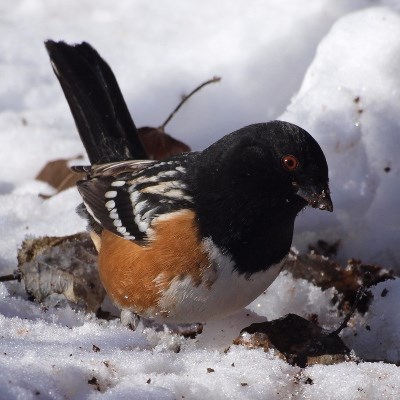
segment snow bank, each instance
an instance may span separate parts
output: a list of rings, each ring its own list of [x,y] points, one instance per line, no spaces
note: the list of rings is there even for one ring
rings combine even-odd
[[[395,268],[400,268],[400,215],[397,211],[400,200],[400,76],[398,72],[400,61],[400,17],[398,13],[386,8],[372,8],[351,14],[339,20],[318,47],[316,57],[308,69],[301,87],[282,118],[298,124],[311,132],[315,136],[326,153],[330,173],[332,197],[335,211],[331,216],[320,213],[306,212],[298,222],[296,243],[304,245],[313,240],[320,238],[334,241],[340,238],[342,247],[341,257],[353,257]]]

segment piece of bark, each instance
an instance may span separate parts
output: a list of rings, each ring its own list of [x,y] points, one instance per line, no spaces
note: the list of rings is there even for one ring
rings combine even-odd
[[[86,310],[95,312],[100,306],[105,296],[105,290],[101,283],[97,268],[97,253],[88,233],[80,233],[74,235],[62,237],[45,237],[25,240],[18,252],[18,267],[27,291],[35,301],[41,302],[53,294],[61,294],[69,301],[78,305]]]

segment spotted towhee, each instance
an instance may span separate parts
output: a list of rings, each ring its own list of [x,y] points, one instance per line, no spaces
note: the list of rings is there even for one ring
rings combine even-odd
[[[290,123],[279,121],[250,125],[227,135],[203,151],[185,153],[161,161],[143,160],[146,156],[116,81],[109,67],[93,48],[86,43],[74,46],[48,41],[46,45],[55,72],[64,90],[92,165],[74,169],[86,173],[86,179],[78,181],[78,189],[84,201],[78,211],[87,218],[92,236],[99,253],[99,269],[102,282],[115,304],[125,312],[164,322],[203,322],[213,317],[224,316],[247,305],[268,287],[280,272],[291,245],[295,217],[306,206],[332,211],[328,182],[328,167],[320,146],[306,131]]]

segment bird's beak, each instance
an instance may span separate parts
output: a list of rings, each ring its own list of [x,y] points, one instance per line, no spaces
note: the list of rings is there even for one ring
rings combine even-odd
[[[330,195],[329,187],[327,184],[322,186],[312,185],[303,185],[301,186],[295,182],[292,183],[296,191],[296,194],[306,200],[309,205],[314,208],[318,208],[321,210],[333,211],[333,206],[332,201]]]

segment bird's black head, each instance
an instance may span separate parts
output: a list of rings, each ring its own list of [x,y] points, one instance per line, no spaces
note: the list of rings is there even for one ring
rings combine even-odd
[[[209,170],[207,174],[207,179],[219,181],[224,180],[226,184],[230,184],[236,193],[235,187],[246,196],[253,195],[263,201],[263,207],[272,207],[282,202],[294,202],[302,208],[308,204],[315,208],[331,211],[333,210],[328,183],[328,168],[325,157],[320,147],[310,134],[303,129],[293,124],[280,121],[256,124],[245,127],[224,137],[203,152],[204,163]]]
[[[333,211],[328,184],[328,169],[325,157],[318,143],[303,129],[290,123],[279,121],[251,125],[225,136],[201,153],[196,181],[199,186],[195,191],[196,203],[200,209],[200,224],[205,235],[211,236],[214,242],[234,254],[236,261],[253,270],[265,268],[267,264],[280,261],[288,252],[291,244],[295,217],[307,204],[322,210]]]
[[[257,143],[249,145],[244,152],[249,157],[256,150],[251,147],[258,148],[259,154],[258,160],[259,164],[255,169],[262,168],[258,171],[265,179],[275,183],[281,195],[285,194],[287,201],[299,202],[300,198],[314,208],[318,208],[322,210],[333,211],[329,188],[328,166],[324,155],[319,145],[307,131],[293,124],[280,121],[274,121],[264,124],[256,124],[250,127],[251,137]],[[262,165],[266,168],[264,172]]]

